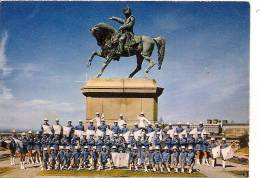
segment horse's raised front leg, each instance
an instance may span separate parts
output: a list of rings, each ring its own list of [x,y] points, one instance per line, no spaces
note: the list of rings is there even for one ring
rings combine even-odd
[[[99,78],[103,73],[105,69],[112,60],[113,59],[107,59],[103,64],[103,65],[99,73],[98,73],[96,77]]]
[[[149,65],[145,71],[146,74],[145,74],[147,78],[148,76],[149,71],[153,68],[151,67],[154,67],[156,63],[154,61],[151,57],[147,56],[143,56],[145,60],[146,59],[149,63]]]
[[[101,55],[101,51],[93,51],[93,52],[88,61],[87,67],[90,67],[93,59],[94,59],[95,55],[96,56],[104,57]]]

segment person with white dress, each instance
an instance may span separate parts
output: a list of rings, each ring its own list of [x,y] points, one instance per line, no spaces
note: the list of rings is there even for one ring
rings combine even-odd
[[[123,115],[121,113],[119,116],[118,122],[118,126],[122,129],[124,124],[126,124],[126,120],[125,122]]]
[[[98,112],[96,112],[95,116],[96,117],[91,120],[96,121],[96,125],[98,128],[101,124],[101,118],[102,120],[100,113]]]
[[[147,124],[150,124],[150,121],[146,118],[144,113],[142,111],[137,118],[139,121],[139,126],[138,124],[139,128],[145,128],[149,125]]]

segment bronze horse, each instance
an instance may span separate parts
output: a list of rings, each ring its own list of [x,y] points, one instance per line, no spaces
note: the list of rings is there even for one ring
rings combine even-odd
[[[129,76],[131,79],[137,72],[141,70],[142,64],[144,59],[149,62],[149,65],[145,72],[147,76],[152,67],[156,64],[151,57],[155,45],[157,46],[158,52],[158,68],[160,71],[163,62],[165,51],[165,39],[162,37],[158,37],[154,38],[147,36],[140,36],[136,35],[133,37],[134,41],[133,45],[124,46],[124,52],[120,55],[118,55],[114,52],[117,48],[117,43],[115,39],[117,32],[113,27],[105,23],[99,23],[90,29],[91,32],[96,39],[97,40],[97,44],[101,47],[102,51],[94,51],[88,61],[88,66],[91,66],[92,61],[96,55],[106,59],[106,60],[103,64],[102,68],[96,77],[100,77],[103,73],[105,69],[109,64],[113,60],[118,60],[122,57],[128,57],[136,55],[137,61],[137,65],[133,72]]]

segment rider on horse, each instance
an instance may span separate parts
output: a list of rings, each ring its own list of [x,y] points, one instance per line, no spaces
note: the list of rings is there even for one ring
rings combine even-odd
[[[123,53],[124,49],[124,45],[127,44],[129,45],[127,46],[131,46],[131,44],[130,45],[127,43],[132,43],[131,42],[134,37],[133,29],[135,22],[135,17],[132,15],[131,10],[129,7],[123,9],[123,13],[125,16],[125,20],[121,19],[122,18],[112,16],[112,17],[108,19],[114,20],[122,25],[119,29],[119,31],[116,36],[116,40],[118,41],[118,47],[115,54],[120,55]]]

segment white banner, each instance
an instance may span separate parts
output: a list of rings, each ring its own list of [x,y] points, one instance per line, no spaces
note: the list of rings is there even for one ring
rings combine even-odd
[[[61,134],[61,132],[62,126],[60,125],[54,125],[52,126],[54,130],[54,134]]]
[[[51,126],[46,125],[42,125],[43,129],[43,134],[52,134],[52,132],[51,129],[52,131]]]
[[[214,158],[218,158],[222,155],[220,155],[221,151],[220,150],[220,146],[215,146],[217,147],[212,148],[212,157]]]
[[[70,136],[71,128],[72,127],[69,127],[63,126],[63,135],[68,136],[66,137]]]
[[[112,160],[115,167],[128,167],[129,157],[129,153],[112,153]]]
[[[234,153],[233,148],[232,150],[231,146],[229,146],[223,149],[221,149],[221,152],[224,159],[225,160],[231,159],[233,157]]]
[[[74,134],[82,139],[83,137],[83,135],[84,131],[79,130],[75,130]]]
[[[126,142],[127,142],[128,144],[129,140],[130,131],[127,131],[127,132],[123,134],[123,136]]]

